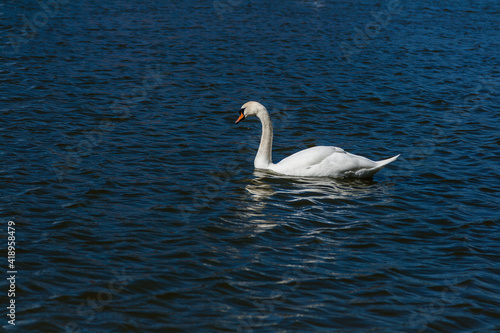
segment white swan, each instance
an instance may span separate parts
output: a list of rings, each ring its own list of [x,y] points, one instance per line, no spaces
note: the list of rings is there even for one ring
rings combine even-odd
[[[261,104],[255,101],[251,101],[244,104],[239,111],[240,115],[235,123],[238,123],[247,117],[255,115],[259,118],[262,124],[262,133],[260,145],[254,161],[254,165],[256,169],[269,170],[281,174],[291,176],[314,177],[325,177],[342,178],[346,177],[361,178],[369,178],[385,166],[397,159],[399,155],[380,161],[373,161],[367,158],[349,153],[340,148],[331,146],[317,146],[300,151],[284,159],[276,164],[272,163],[272,152],[273,130],[272,124],[267,109]]]

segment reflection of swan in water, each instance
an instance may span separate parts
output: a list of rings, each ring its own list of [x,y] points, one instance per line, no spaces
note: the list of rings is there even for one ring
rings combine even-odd
[[[253,174],[257,177],[250,180],[250,183],[245,186],[246,191],[250,194],[250,200],[247,200],[249,204],[245,207],[245,211],[244,215],[249,223],[253,223],[256,227],[256,232],[260,232],[274,228],[277,224],[274,218],[270,218],[267,214],[263,213],[267,205],[269,198],[275,194],[275,192],[270,184],[265,180],[266,174],[257,171]]]
[[[269,199],[272,195],[285,195],[289,200],[294,201],[304,199],[312,202],[316,200],[349,199],[355,199],[369,194],[381,189],[385,191],[385,187],[372,180],[350,179],[337,180],[332,178],[308,177],[285,177],[267,171],[255,170],[254,173],[255,178],[245,188],[251,194],[253,200],[258,201]]]
[[[265,180],[266,173],[259,171],[255,171],[254,174],[257,178],[251,179],[251,184],[245,185],[245,189],[253,195],[252,198],[258,201],[269,198],[276,193],[272,188],[272,186],[267,182]]]
[[[376,203],[391,201],[390,189],[392,185],[371,180],[352,179],[340,180],[329,178],[305,177],[284,177],[271,172],[255,170],[253,179],[246,180],[247,184],[245,188],[247,193],[242,200],[246,204],[235,213],[243,220],[248,227],[253,226],[256,234],[266,231],[291,220],[317,223],[327,225],[331,228],[337,227],[346,228],[346,224],[336,224],[337,216],[343,216],[349,214],[349,210],[366,204],[364,198],[370,198],[369,202]],[[354,226],[359,221],[352,221],[348,226]]]

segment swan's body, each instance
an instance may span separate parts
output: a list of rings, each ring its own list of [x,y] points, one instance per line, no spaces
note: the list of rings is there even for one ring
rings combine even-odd
[[[397,159],[399,155],[380,161],[373,161],[367,158],[349,153],[340,148],[331,146],[317,146],[300,151],[284,159],[276,164],[272,163],[272,150],[273,130],[271,121],[267,110],[264,106],[257,102],[247,102],[242,107],[240,111],[240,116],[236,122],[237,123],[249,116],[256,115],[260,120],[262,124],[262,133],[260,145],[254,163],[255,169],[269,170],[281,174],[290,176],[313,177],[325,177],[342,178],[346,177],[361,178],[369,178],[385,166]]]

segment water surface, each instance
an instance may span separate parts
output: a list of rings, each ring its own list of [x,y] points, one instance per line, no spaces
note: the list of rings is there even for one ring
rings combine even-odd
[[[499,76],[500,6],[497,1],[348,1],[150,1],[144,4],[130,1],[59,2],[59,6],[45,11],[38,2],[9,0],[1,6],[0,124],[2,128],[0,182],[2,226],[12,219],[17,225],[16,326],[9,325],[5,314],[1,324],[4,331],[41,332],[500,332],[499,212]],[[334,145],[375,160],[403,154],[369,181],[289,178],[253,171],[253,159],[259,143],[261,126],[255,118],[234,126],[240,106],[250,99],[266,104],[274,123],[274,162],[313,145]],[[3,293],[9,288],[4,278]]]

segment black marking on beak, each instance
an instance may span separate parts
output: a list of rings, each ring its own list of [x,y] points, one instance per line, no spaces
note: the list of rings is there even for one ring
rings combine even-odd
[[[237,119],[235,123],[237,124],[246,118],[245,113],[244,115],[244,111],[245,109],[243,108],[241,109],[240,109],[239,113],[240,115],[238,119]]]

